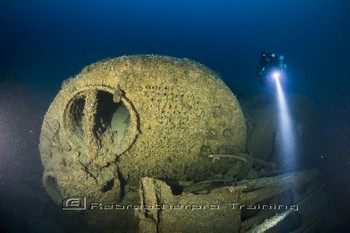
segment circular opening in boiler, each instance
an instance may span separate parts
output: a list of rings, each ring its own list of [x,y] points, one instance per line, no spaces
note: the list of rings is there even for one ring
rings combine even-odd
[[[119,103],[117,107],[113,113],[111,121],[111,128],[115,135],[114,139],[118,146],[120,144],[122,140],[125,136],[129,127],[130,127],[130,115],[129,111],[125,105],[121,102],[122,103]]]

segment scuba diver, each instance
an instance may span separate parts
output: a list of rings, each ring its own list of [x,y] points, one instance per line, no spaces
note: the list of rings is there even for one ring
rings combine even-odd
[[[267,83],[272,79],[273,75],[273,73],[277,72],[280,73],[286,70],[287,67],[285,59],[283,55],[278,56],[274,53],[266,52],[262,52],[260,58],[260,60],[257,66],[256,70],[256,74],[262,83]]]

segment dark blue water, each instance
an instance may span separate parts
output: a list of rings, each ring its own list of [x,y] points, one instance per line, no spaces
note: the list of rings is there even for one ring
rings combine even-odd
[[[14,215],[10,208],[12,202],[23,207],[25,213],[34,213],[43,203],[32,203],[36,200],[21,202],[22,192],[32,192],[22,185],[24,181],[35,191],[43,188],[33,185],[30,177],[40,179],[42,170],[37,148],[42,118],[59,89],[63,80],[78,73],[85,66],[102,59],[131,54],[144,54],[148,53],[190,58],[203,64],[220,74],[224,81],[235,93],[243,95],[268,89],[261,85],[255,75],[255,70],[261,51],[269,51],[285,55],[288,63],[288,79],[284,84],[284,88],[287,92],[300,94],[308,98],[315,106],[321,131],[322,145],[319,164],[333,180],[333,188],[336,189],[334,200],[340,203],[339,211],[343,217],[350,216],[346,209],[349,209],[350,145],[350,2],[345,0],[328,1],[324,0],[292,0],[288,1],[266,0],[238,0],[234,1],[222,0],[165,1],[159,0],[142,1],[138,0],[97,1],[39,0],[0,0],[0,110],[2,123],[0,130],[0,178],[1,198],[6,198],[6,204],[0,204],[0,209],[5,220],[4,229],[20,232],[26,228],[33,232],[44,232],[52,226],[49,220],[40,228],[20,217]],[[50,201],[43,191],[40,195],[51,206]]]

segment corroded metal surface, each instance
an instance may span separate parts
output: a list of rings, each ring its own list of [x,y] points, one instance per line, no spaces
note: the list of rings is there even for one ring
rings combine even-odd
[[[65,81],[45,116],[40,137],[40,149],[42,161],[45,170],[43,178],[44,185],[49,194],[59,204],[63,198],[71,196],[84,196],[103,201],[107,200],[120,201],[126,193],[125,186],[138,184],[140,178],[146,176],[177,180],[206,179],[200,175],[208,171],[223,174],[237,161],[231,157],[214,163],[207,157],[211,154],[231,154],[244,152],[246,137],[245,121],[240,107],[235,97],[218,76],[205,67],[193,61],[162,56],[146,55],[142,56],[127,56],[102,61],[88,66],[78,75]]]
[[[322,213],[328,209],[327,201],[328,193],[324,190],[325,185],[320,178],[320,172],[315,169],[305,171],[285,174],[273,177],[268,177],[241,181],[222,187],[209,190],[203,194],[196,194],[183,192],[174,196],[172,188],[162,181],[147,177],[140,179],[140,193],[139,224],[140,232],[151,233],[192,232],[217,232],[228,233],[249,232],[253,233],[268,232],[307,232],[315,227],[314,223],[322,217]],[[202,189],[209,189],[206,184]]]

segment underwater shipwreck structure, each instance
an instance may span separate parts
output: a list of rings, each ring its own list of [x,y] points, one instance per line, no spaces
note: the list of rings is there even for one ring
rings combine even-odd
[[[278,150],[273,137],[277,137],[273,125],[256,119],[263,116],[251,108],[255,104],[247,104],[243,111],[236,97],[217,75],[199,63],[186,59],[152,55],[126,56],[102,61],[88,66],[77,76],[67,79],[45,115],[40,138],[40,152],[44,169],[43,184],[51,198],[59,205],[65,204],[67,210],[67,199],[81,198],[83,206],[73,205],[83,212],[91,232],[158,232],[307,232],[322,223],[329,208],[326,201],[329,197],[324,180],[318,171],[314,169],[284,174],[279,170]]]

